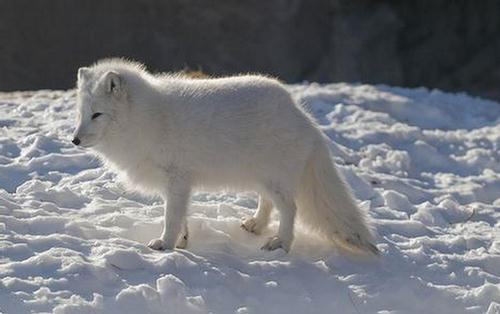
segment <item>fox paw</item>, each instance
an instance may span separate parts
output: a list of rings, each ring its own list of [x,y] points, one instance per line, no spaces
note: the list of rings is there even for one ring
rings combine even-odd
[[[188,239],[188,234],[181,236],[177,243],[176,248],[181,249],[185,249],[187,247]]]
[[[148,247],[154,250],[162,250],[173,249],[169,247],[168,248],[167,242],[161,239],[153,239],[148,243]]]
[[[274,237],[269,238],[267,243],[263,246],[262,245],[261,249],[271,251],[280,248],[286,251],[287,252],[289,252],[290,248],[290,243],[287,243],[277,236],[272,236]]]
[[[261,233],[265,226],[266,225],[253,217],[249,217],[244,219],[243,218],[241,225],[242,229],[243,229],[251,233],[257,234]]]

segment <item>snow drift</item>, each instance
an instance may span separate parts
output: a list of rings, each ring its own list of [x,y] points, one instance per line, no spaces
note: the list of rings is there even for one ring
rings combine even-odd
[[[153,252],[144,243],[160,232],[162,215],[161,200],[145,198],[122,189],[92,155],[73,146],[70,141],[74,118],[74,91],[44,91],[0,94],[0,311],[6,313],[390,313],[498,313],[500,309],[500,155],[500,104],[459,94],[448,94],[433,90],[345,84],[289,86],[297,100],[305,103],[328,137],[339,169],[354,192],[358,204],[369,212],[377,230],[377,242],[381,252],[378,261],[353,261],[338,253],[332,247],[299,230],[291,255],[257,250],[274,230],[269,230],[258,236],[248,234],[239,228],[240,218],[253,214],[257,206],[256,197],[251,193],[197,193],[190,208],[191,243],[188,250]]]

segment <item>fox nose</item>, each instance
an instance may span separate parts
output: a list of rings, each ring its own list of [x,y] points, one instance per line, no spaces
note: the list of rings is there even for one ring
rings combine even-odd
[[[75,145],[79,145],[80,143],[80,139],[77,137],[75,137],[72,141],[73,144]]]

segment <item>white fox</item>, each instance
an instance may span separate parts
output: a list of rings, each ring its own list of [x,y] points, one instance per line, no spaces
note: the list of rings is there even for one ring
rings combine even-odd
[[[252,75],[207,79],[192,79],[179,75],[151,74],[140,64],[120,59],[108,59],[78,70],[77,97],[78,122],[72,143],[84,147],[90,147],[130,183],[143,192],[162,196],[166,203],[163,231],[160,237],[149,242],[148,247],[158,250],[186,247],[188,236],[186,214],[191,192],[196,189],[238,189],[253,190],[260,195],[256,214],[242,222],[242,227],[250,232],[259,233],[268,225],[272,208],[279,210],[280,221],[278,233],[267,241],[262,248],[268,250],[281,248],[289,252],[294,236],[294,224],[296,217],[313,230],[350,251],[379,253],[364,215],[356,205],[344,182],[334,166],[324,137],[314,123],[279,82],[267,77]]]

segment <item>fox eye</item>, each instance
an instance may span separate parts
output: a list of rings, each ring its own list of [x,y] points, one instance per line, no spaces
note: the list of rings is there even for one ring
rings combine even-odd
[[[94,113],[91,117],[92,121],[93,120],[102,115],[102,113]]]

